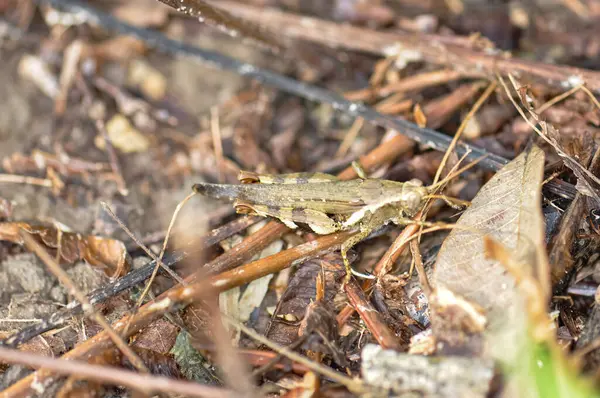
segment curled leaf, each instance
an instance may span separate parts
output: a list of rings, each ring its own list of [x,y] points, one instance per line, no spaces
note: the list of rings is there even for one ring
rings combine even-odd
[[[94,236],[83,236],[77,233],[63,231],[57,228],[38,225],[32,225],[22,222],[6,222],[0,224],[0,239],[18,244],[24,244],[20,235],[20,230],[24,230],[32,235],[49,249],[54,252],[59,251],[61,257],[65,262],[70,263],[79,260],[84,260],[93,266],[100,269],[109,277],[116,278],[123,276],[129,271],[131,261],[123,242],[113,239]]]

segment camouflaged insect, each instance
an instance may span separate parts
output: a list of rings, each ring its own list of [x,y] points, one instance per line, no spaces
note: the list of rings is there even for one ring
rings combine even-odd
[[[291,229],[298,228],[297,223],[307,224],[316,234],[327,234],[348,230],[359,230],[341,245],[341,253],[347,273],[347,281],[353,272],[347,257],[347,252],[355,245],[367,237],[375,230],[391,222],[398,225],[405,225],[415,223],[410,218],[418,212],[431,191],[431,187],[424,187],[422,182],[416,179],[404,182],[365,178],[359,178],[351,180],[340,180],[332,175],[321,173],[301,173],[274,175],[267,175],[248,172],[241,172],[238,178],[243,184],[222,184],[200,183],[193,186],[195,192],[209,197],[232,200],[238,213],[253,214],[278,219]]]

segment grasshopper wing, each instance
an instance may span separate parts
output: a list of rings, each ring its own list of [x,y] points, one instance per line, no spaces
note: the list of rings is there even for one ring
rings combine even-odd
[[[238,184],[240,185],[202,183],[194,185],[193,190],[203,195],[218,198],[232,200],[238,199],[249,203],[279,208],[312,209],[327,214],[350,214],[361,208],[366,203],[360,198],[365,189],[361,189],[362,180],[352,180],[350,181],[339,181],[297,184]]]

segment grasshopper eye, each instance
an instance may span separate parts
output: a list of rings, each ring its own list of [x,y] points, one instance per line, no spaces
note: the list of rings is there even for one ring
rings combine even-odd
[[[409,213],[415,213],[420,205],[422,201],[422,196],[419,192],[415,190],[416,191],[411,191],[405,194],[404,198],[406,210],[409,210]]]

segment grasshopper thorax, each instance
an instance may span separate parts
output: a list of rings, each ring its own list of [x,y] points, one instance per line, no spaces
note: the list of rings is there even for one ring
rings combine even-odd
[[[428,194],[428,190],[420,180],[414,179],[406,182],[386,181],[377,180],[378,184],[381,184],[382,191],[375,197],[371,197],[366,201],[366,205],[350,215],[350,217],[343,223],[343,227],[351,227],[357,224],[367,217],[385,209],[393,215],[392,217],[412,216],[419,211],[423,202]],[[370,181],[376,181],[376,180],[365,180],[365,182]]]

